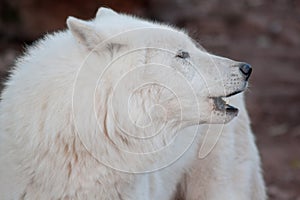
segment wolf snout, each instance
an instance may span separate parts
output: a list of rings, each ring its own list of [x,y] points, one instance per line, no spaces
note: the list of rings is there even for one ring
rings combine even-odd
[[[239,64],[239,69],[242,74],[245,78],[246,82],[248,80],[251,74],[252,70],[252,68],[250,64],[246,63],[243,63]]]

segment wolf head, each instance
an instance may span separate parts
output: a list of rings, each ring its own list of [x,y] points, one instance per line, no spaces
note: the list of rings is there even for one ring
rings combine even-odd
[[[133,121],[145,121],[148,116],[142,116],[139,112],[152,110],[154,105],[159,105],[173,122],[184,121],[188,124],[207,123],[227,123],[237,115],[238,110],[226,104],[221,97],[227,97],[241,92],[246,88],[248,78],[251,72],[251,68],[247,63],[236,62],[229,59],[210,54],[200,47],[184,32],[169,26],[150,22],[115,12],[106,8],[100,8],[97,13],[96,18],[91,21],[83,21],[70,16],[67,20],[67,24],[78,44],[82,50],[100,57],[94,64],[106,72],[102,78],[113,88],[114,99],[118,99],[116,103],[126,107]],[[117,86],[115,81],[121,81]],[[120,90],[119,97],[116,90]],[[105,56],[106,61],[102,60]]]
[[[167,25],[147,21],[134,17],[118,13],[106,8],[100,8],[97,13],[96,18],[90,21],[84,21],[70,16],[66,21],[73,38],[85,59],[77,80],[86,89],[81,89],[81,95],[90,89],[90,95],[84,95],[93,100],[85,104],[91,104],[97,119],[107,131],[115,131],[116,127],[120,131],[135,137],[152,137],[164,128],[171,129],[206,123],[229,123],[238,113],[238,109],[227,104],[222,98],[232,96],[245,90],[251,70],[250,65],[214,55],[207,52],[197,44],[183,31]]]

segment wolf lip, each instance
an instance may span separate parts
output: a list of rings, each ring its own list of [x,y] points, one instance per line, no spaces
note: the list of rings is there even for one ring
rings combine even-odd
[[[238,109],[230,105],[226,104],[225,106],[225,110],[228,112],[238,112]]]
[[[226,97],[230,97],[240,93],[244,91],[242,90],[238,90],[240,91],[236,91],[225,96]]]

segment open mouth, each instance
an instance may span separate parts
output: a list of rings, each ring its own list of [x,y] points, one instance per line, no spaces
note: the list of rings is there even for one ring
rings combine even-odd
[[[233,93],[232,94],[226,95],[226,97],[222,96],[218,97],[210,97],[213,101],[214,106],[214,110],[228,113],[237,115],[238,111],[238,108],[237,108],[233,106],[228,104],[228,100],[225,98],[228,97],[229,97],[237,94],[243,91],[237,91]]]
[[[214,104],[214,106],[215,110],[220,111],[224,111],[230,113],[237,113],[238,111],[238,109],[228,104],[223,98],[224,97],[212,97],[211,99],[213,100]]]

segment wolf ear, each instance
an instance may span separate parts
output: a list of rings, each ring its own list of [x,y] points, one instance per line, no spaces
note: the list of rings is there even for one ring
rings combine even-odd
[[[86,21],[78,19],[74,17],[68,17],[67,21],[66,22],[69,29],[74,37],[78,42],[79,43],[86,47],[90,50],[92,50],[101,40],[100,36],[97,33],[93,25]]]
[[[118,13],[109,8],[101,7],[100,7],[97,12],[96,14],[96,18],[107,15],[113,15],[111,16],[116,15],[114,16],[118,15]]]

